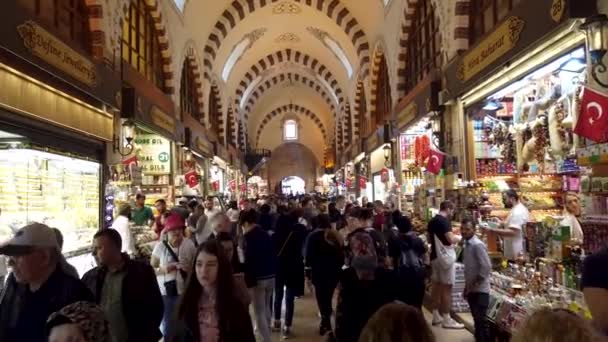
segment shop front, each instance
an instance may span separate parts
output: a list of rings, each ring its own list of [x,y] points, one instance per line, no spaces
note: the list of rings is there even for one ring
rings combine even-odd
[[[573,26],[577,24],[574,20],[595,14],[595,1],[556,1],[544,0],[522,3],[478,43],[446,69],[447,92],[457,98],[450,107],[464,118],[463,148],[466,162],[461,171],[464,176],[463,186],[447,196],[456,202],[460,216],[472,215],[489,228],[484,235],[490,254],[500,267],[500,271],[493,274],[493,305],[489,314],[497,329],[510,334],[539,305],[573,308],[583,314],[587,314],[582,296],[578,291],[583,250],[591,237],[600,238],[597,231],[589,231],[584,237],[580,227],[587,219],[578,205],[586,196],[581,180],[591,180],[590,171],[581,165],[576,158],[585,142],[573,130],[581,113],[581,92],[587,85],[587,57],[584,33]],[[503,190],[514,189],[530,212],[530,219],[523,231],[523,251],[517,255],[506,255],[503,245],[508,242],[492,229],[511,212],[503,206]],[[514,301],[514,289],[521,289],[522,301]]]
[[[370,169],[369,173],[372,178],[368,180],[371,184],[371,193],[369,192],[368,200],[373,201],[379,200],[383,202],[389,201],[393,203],[398,203],[398,189],[395,188],[396,182],[393,161],[393,143],[390,136],[390,125],[387,124],[379,129],[373,134],[366,139],[366,151],[369,151]]]
[[[269,192],[269,188],[268,181],[257,175],[250,177],[247,181],[247,187],[248,193],[247,191],[248,198],[252,199],[259,198],[263,196],[268,196]]]
[[[0,241],[10,238],[17,229],[30,222],[41,222],[60,229],[64,236],[64,254],[81,274],[95,264],[90,253],[92,238],[101,226],[101,207],[102,181],[105,174],[105,148],[112,140],[112,117],[117,108],[113,95],[120,90],[120,79],[104,65],[93,60],[87,52],[60,39],[54,32],[45,28],[15,1],[3,4],[3,10],[12,14],[0,21],[0,82],[3,86],[0,95],[0,206],[2,213],[0,225]]]
[[[207,185],[209,184],[209,167],[213,158],[214,150],[213,143],[208,140],[208,135],[205,127],[188,115],[184,120],[185,130],[185,146],[188,150],[186,159],[188,165],[184,167],[183,180],[183,192],[184,196],[194,196],[201,199],[209,193]]]
[[[443,169],[443,163],[429,167],[430,163],[435,160],[430,151],[434,151],[434,156],[444,158],[444,154],[440,151],[442,144],[441,116],[438,104],[438,96],[440,85],[435,74],[432,73],[402,99],[396,107],[396,116],[399,139],[398,168],[400,172],[399,182],[401,186],[400,193],[400,209],[406,213],[412,213],[413,217],[425,220],[434,214],[444,196],[443,173],[439,170]]]

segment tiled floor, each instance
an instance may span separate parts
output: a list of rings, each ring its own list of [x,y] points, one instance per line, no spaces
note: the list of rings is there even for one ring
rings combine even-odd
[[[296,300],[296,309],[293,329],[294,337],[288,341],[298,342],[325,341],[318,334],[318,322],[316,302],[311,294],[308,294],[303,298]],[[474,342],[473,336],[466,330],[447,330],[440,328],[432,327],[438,342]],[[281,341],[280,334],[276,333],[273,336],[273,341]],[[431,318],[430,313],[425,312],[426,319],[430,322]]]

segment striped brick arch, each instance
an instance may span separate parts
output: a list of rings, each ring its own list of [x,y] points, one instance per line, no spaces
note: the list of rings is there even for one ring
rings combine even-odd
[[[404,0],[404,11],[401,22],[401,30],[399,42],[398,68],[397,93],[399,98],[405,95],[406,83],[405,76],[406,78],[406,69],[407,49],[410,33],[412,32],[413,20],[418,2],[421,0]]]
[[[162,59],[165,93],[170,95],[175,93],[174,78],[174,73],[172,63],[172,55],[170,47],[168,33],[166,27],[166,19],[162,16],[160,0],[145,0],[145,2],[148,7],[151,16],[154,21]],[[120,0],[122,11],[117,18],[118,22],[112,24],[115,26],[114,38],[112,43],[117,51],[120,51],[121,38],[122,32],[122,20],[128,12],[130,3],[131,0]],[[120,59],[120,52],[115,52]]]
[[[371,81],[371,97],[370,102],[371,104],[370,113],[375,116],[378,102],[378,90],[380,77],[380,68],[383,63],[386,65],[387,63],[384,53],[380,46],[374,55],[374,59],[372,64]],[[376,122],[376,124],[382,124],[377,122]],[[376,129],[373,126],[372,129]],[[369,131],[365,133],[370,133]]]
[[[290,62],[302,65],[321,77],[330,85],[340,104],[344,103],[344,94],[337,81],[333,75],[327,67],[316,59],[303,52],[290,49],[284,49],[268,55],[257,62],[245,73],[236,91],[236,97],[235,104],[239,104],[244,93],[251,83],[266,70],[284,63]]]
[[[322,134],[325,141],[327,141],[327,132],[323,123],[315,113],[308,109],[302,106],[295,104],[287,104],[279,107],[266,114],[259,125],[256,134],[255,145],[257,146],[259,142],[259,139],[266,125],[273,120],[273,119],[282,115],[291,113],[303,115],[307,117],[313,121],[317,126],[320,130]]]
[[[219,138],[220,142],[225,142],[225,146],[228,146],[230,144],[236,145],[236,142],[234,140],[235,135],[234,132],[235,125],[234,124],[234,115],[233,111],[232,106],[229,106],[227,114],[227,121],[225,127],[225,128],[226,129],[220,130]],[[232,134],[228,136],[228,132],[232,132]],[[231,139],[228,138],[230,137]],[[228,141],[231,140],[233,141]]]
[[[194,79],[196,89],[197,103],[199,107],[199,113],[205,113],[204,104],[203,85],[202,80],[199,60],[195,48],[193,44],[189,44],[186,50],[184,63],[187,63],[187,67]],[[183,75],[179,76],[183,78]]]
[[[204,63],[204,78],[210,79],[214,61],[223,42],[230,32],[234,28],[249,15],[260,9],[270,5],[278,4],[280,0],[234,0],[224,11],[218,20],[214,25],[212,30],[208,37],[204,50],[205,54]],[[338,0],[293,0],[297,3],[308,6],[323,13],[341,27],[345,33],[350,39],[357,53],[363,75],[367,75],[369,71],[369,43],[366,35],[356,19],[344,4]]]
[[[90,39],[90,53],[94,59],[103,59],[105,39],[105,34],[103,26],[103,5],[101,0],[84,0],[84,3],[87,8]]]
[[[367,110],[367,106],[364,85],[362,81],[357,82],[355,97],[355,103],[354,108],[355,112],[354,119],[354,136],[356,140],[362,139],[364,132],[365,117]]]
[[[217,85],[213,84],[210,89],[210,99],[212,96],[215,100],[216,108],[216,112],[218,116],[217,121],[218,127],[218,131],[214,133],[216,133],[220,139],[223,137],[224,126],[223,123],[223,117],[222,113],[223,113],[221,97],[219,89]],[[210,113],[211,109],[208,109],[207,114],[209,117],[209,121],[210,123],[212,113]],[[211,98],[209,102],[211,105]]]
[[[336,118],[336,108],[333,100],[327,93],[324,86],[323,86],[314,78],[303,76],[297,73],[281,73],[283,74],[278,74],[267,80],[260,83],[257,87],[250,95],[244,109],[244,116],[247,121],[248,115],[251,110],[266,91],[275,86],[291,81],[299,83],[309,87],[319,94],[326,102]]]
[[[455,19],[454,32],[454,40],[456,51],[459,53],[465,51],[469,48],[470,18],[471,11],[470,6],[470,0],[455,0],[455,13],[454,21]]]

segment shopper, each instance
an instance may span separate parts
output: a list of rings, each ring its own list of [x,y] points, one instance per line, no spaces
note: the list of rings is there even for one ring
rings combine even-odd
[[[238,206],[236,201],[231,201],[229,204],[228,208],[229,208],[226,213],[231,223],[231,231],[232,235],[236,237],[237,235],[237,230],[240,213]]]
[[[431,299],[433,302],[431,306],[433,313],[432,325],[441,325],[447,329],[463,329],[464,325],[458,323],[452,319],[450,315],[452,301],[452,287],[455,281],[455,267],[456,255],[454,247],[461,240],[460,236],[453,234],[451,224],[451,220],[454,210],[454,204],[449,201],[443,201],[440,205],[440,210],[438,214],[429,221],[428,226],[429,239],[431,243],[432,289]]]
[[[189,201],[188,206],[191,212],[187,220],[186,219],[188,231],[189,230],[192,234],[192,232],[196,232],[198,220],[204,215],[204,207],[200,204],[194,200],[190,202]]]
[[[260,208],[260,213],[258,219],[258,224],[264,231],[269,232],[273,232],[275,227],[273,225],[273,219],[270,213],[271,209],[270,205],[266,204],[263,204]]]
[[[426,252],[426,248],[425,244],[415,233],[411,231],[411,224],[408,218],[403,216],[396,216],[394,222],[398,230],[396,238],[392,244],[389,244],[389,252],[399,280],[399,286],[398,299],[405,303],[421,310],[425,293],[425,273],[424,256]]]
[[[237,245],[235,240],[229,232],[219,232],[215,239],[220,243],[224,251],[231,262],[236,294],[247,307],[251,302],[251,298],[245,281],[244,266],[240,261],[237,254]]]
[[[186,197],[182,197],[178,199],[178,204],[172,208],[171,209],[171,213],[176,213],[180,215],[184,221],[186,221],[190,215],[191,212],[188,205],[188,200]]]
[[[435,337],[430,327],[424,317],[422,311],[412,306],[402,303],[395,302],[387,304],[382,307],[369,319],[362,332],[358,340],[360,342],[435,342]]]
[[[48,342],[114,342],[111,335],[108,321],[103,310],[96,304],[89,302],[77,302],[64,307],[51,315],[46,324],[46,329],[48,336]]]
[[[68,263],[64,256],[60,254],[60,259],[59,263],[62,270],[67,274],[72,276],[77,279],[81,279],[75,267]],[[61,252],[63,248],[64,242],[63,234],[61,232],[58,228],[52,228],[55,234],[60,252]],[[0,289],[2,288],[2,284],[0,282]]]
[[[168,213],[166,202],[164,199],[158,199],[155,203],[155,207],[158,213],[158,214],[155,218],[153,226],[153,229],[156,234],[159,239],[164,227],[163,218],[164,217],[166,213]]]
[[[593,324],[603,335],[608,337],[608,272],[606,272],[606,265],[608,265],[608,246],[602,250],[595,253],[585,258],[582,274],[582,288],[585,299],[585,302],[588,306],[593,318]]]
[[[302,208],[295,208],[290,214],[290,221],[286,222],[287,224],[276,227],[276,231],[273,236],[274,250],[277,251],[277,269],[275,285],[274,312],[274,322],[272,327],[274,331],[282,331],[283,339],[291,338],[292,332],[292,325],[295,308],[295,298],[304,295],[304,262],[302,253],[304,241],[307,234],[307,227],[299,222],[304,212]],[[281,330],[281,319],[283,299],[285,300],[285,312],[283,329]]]
[[[218,213],[210,219],[209,224],[212,231],[208,239],[214,239],[221,233],[231,233],[232,228],[231,227],[231,223],[227,215],[223,213]]]
[[[330,217],[325,214],[320,214],[316,219],[317,229],[311,233],[308,239],[306,254],[306,266],[311,269],[311,279],[314,286],[317,303],[321,316],[321,320],[318,333],[322,336],[328,332],[332,331],[331,316],[333,311],[332,304],[334,293],[338,283],[340,272],[344,263],[343,242],[340,234],[335,229],[331,228]]]
[[[582,317],[571,311],[564,309],[541,309],[527,318],[523,324],[514,335],[512,341],[517,342],[595,342],[605,341],[593,331],[592,327]]]
[[[176,319],[172,324],[170,336],[164,340],[170,342],[196,341],[201,342],[256,342],[251,321],[246,307],[235,294],[235,290],[230,262],[217,241],[208,241],[197,247],[193,275],[189,279],[176,311]]]
[[[123,204],[118,211],[118,215],[115,219],[110,228],[116,230],[120,235],[123,243],[122,248],[122,252],[133,256],[136,251],[135,244],[135,240],[131,230],[130,224],[131,216],[131,206],[128,204]]]
[[[45,323],[51,314],[65,306],[78,301],[92,301],[93,297],[91,293],[81,281],[69,275],[62,270],[59,264],[61,256],[55,233],[50,227],[39,223],[33,223],[20,228],[13,238],[0,245],[0,254],[8,256],[8,264],[12,271],[7,280],[0,299],[0,342],[46,342]]]
[[[154,219],[154,215],[152,209],[145,205],[146,196],[144,194],[138,193],[135,198],[135,206],[132,211],[131,219],[136,226],[149,226],[153,223]]]
[[[380,232],[382,232],[384,227],[385,221],[384,206],[382,201],[378,200],[377,200],[373,202],[375,203],[374,204],[374,205],[373,228]]]
[[[492,268],[490,259],[485,244],[475,235],[475,227],[473,219],[467,217],[462,220],[461,225],[461,231],[465,242],[465,246],[463,259],[465,268],[465,285],[464,296],[467,300],[474,320],[475,328],[475,337],[477,342],[483,342],[490,341],[487,318],[487,313],[489,305],[490,281],[490,277]]]
[[[185,222],[179,214],[174,213],[166,220],[164,231],[166,234],[162,241],[157,244],[153,250],[150,263],[155,269],[157,281],[163,298],[164,308],[164,312],[162,326],[163,335],[167,334],[168,325],[178,298],[184,291],[185,285],[194,257],[196,250],[194,243],[188,239],[184,239]]]
[[[350,241],[350,236],[355,233],[361,231],[365,231],[372,237],[374,244],[376,256],[381,267],[387,267],[388,248],[387,244],[382,233],[376,230],[372,227],[373,223],[373,212],[371,209],[354,207],[348,210],[345,216],[347,224],[345,231],[346,235],[345,240],[346,254],[347,262],[352,259],[351,249],[348,245]]]
[[[162,336],[159,329],[163,314],[163,301],[155,277],[153,268],[148,264],[130,259],[126,253],[121,253],[122,240],[118,232],[112,229],[105,229],[96,233],[93,240],[94,252],[99,265],[85,274],[82,279],[95,296],[95,300],[103,309],[109,322],[114,342],[157,342]]]
[[[507,218],[502,224],[500,228],[492,229],[492,231],[503,238],[503,245],[504,257],[510,260],[516,260],[524,252],[523,245],[523,231],[529,219],[529,211],[520,200],[519,196],[515,190],[511,189],[503,192],[503,202],[506,208],[510,209],[510,212]]]
[[[261,227],[256,224],[258,218],[255,210],[251,209],[242,213],[240,223],[243,228],[245,279],[252,295],[253,307],[256,320],[256,325],[263,342],[270,342],[271,338],[271,315],[272,311],[271,306],[274,288],[276,271],[276,253],[270,236]]]
[[[397,280],[393,273],[380,266],[376,252],[374,240],[366,230],[358,230],[349,237],[349,248],[352,254],[351,267],[342,271],[340,278],[340,288],[336,313],[336,337],[338,342],[348,342],[357,341],[362,330],[368,320],[380,307],[396,299],[396,288]]]
[[[215,198],[212,196],[207,196],[204,204],[205,206],[205,214],[206,214],[208,218],[209,218],[222,211],[218,208],[216,208],[215,203]]]

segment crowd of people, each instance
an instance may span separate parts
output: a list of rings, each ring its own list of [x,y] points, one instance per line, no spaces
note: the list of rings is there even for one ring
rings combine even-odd
[[[34,222],[20,229],[12,239],[0,245],[0,254],[7,256],[11,271],[0,296],[0,342],[20,341],[155,342],[160,341],[241,342],[256,341],[269,342],[276,332],[285,340],[298,334],[293,325],[298,298],[303,296],[308,283],[315,296],[320,317],[318,331],[320,341],[348,342],[435,341],[433,333],[422,312],[428,268],[424,256],[430,253],[432,290],[430,297],[433,324],[445,329],[463,329],[450,315],[456,244],[464,242],[465,291],[475,322],[475,341],[489,341],[486,314],[489,302],[491,264],[484,244],[475,235],[475,222],[467,218],[462,222],[461,235],[451,229],[454,206],[448,201],[441,203],[439,214],[428,223],[428,236],[423,239],[413,231],[410,219],[389,203],[348,201],[342,195],[330,200],[320,196],[274,197],[229,203],[225,211],[210,196],[202,204],[184,199],[170,210],[164,200],[156,201],[157,217],[145,204],[145,196],[137,195],[134,206],[122,206],[112,228],[100,230],[92,239],[96,266],[80,277],[61,255],[61,231]],[[599,341],[599,337],[582,318],[565,310],[545,310],[535,314],[514,338],[518,341],[568,341],[566,335],[582,342]],[[606,272],[598,269],[606,259],[606,252],[589,260],[584,282],[588,287],[585,293],[597,301],[591,306],[597,331],[608,331],[607,288]],[[149,261],[132,259],[134,241],[129,231],[129,222],[149,226],[159,237]],[[547,329],[554,324],[558,329]]]

